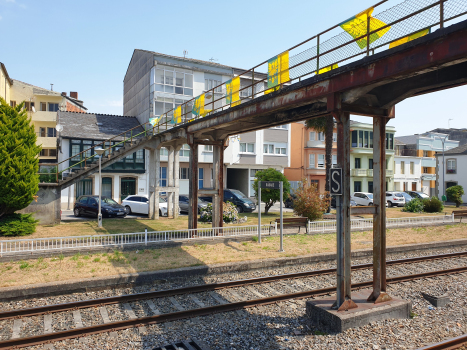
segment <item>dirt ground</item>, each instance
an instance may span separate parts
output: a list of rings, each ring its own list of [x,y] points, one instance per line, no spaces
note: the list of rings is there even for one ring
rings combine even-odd
[[[298,234],[284,236],[284,246],[285,252],[279,253],[279,237],[264,236],[261,245],[254,241],[206,244],[168,248],[142,250],[125,253],[116,250],[112,253],[96,254],[79,254],[69,257],[58,255],[52,258],[43,258],[14,262],[0,263],[0,287],[16,286],[83,278],[99,277],[183,267],[272,258],[301,256],[336,251],[336,234],[322,234],[312,235]],[[387,245],[391,246],[416,243],[453,240],[467,237],[467,224],[455,224],[451,225],[387,230]],[[352,232],[352,250],[368,248],[372,248],[372,232]],[[171,221],[162,219],[160,224],[165,221]],[[68,235],[69,231],[61,234]]]

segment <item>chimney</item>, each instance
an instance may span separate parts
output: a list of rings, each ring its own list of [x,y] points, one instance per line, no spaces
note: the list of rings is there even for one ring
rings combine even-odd
[[[70,97],[76,99],[78,99],[78,92],[74,92],[70,91]]]
[[[61,95],[63,96],[67,96],[67,93],[66,92],[62,92]]]

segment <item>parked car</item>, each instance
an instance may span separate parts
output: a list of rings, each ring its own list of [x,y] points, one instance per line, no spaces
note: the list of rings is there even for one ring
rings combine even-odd
[[[405,203],[411,202],[410,201],[414,198],[407,193],[405,192],[400,192],[400,193],[405,199]]]
[[[351,200],[353,200],[355,201],[357,205],[364,206],[368,206],[373,205],[373,193],[357,192],[356,192],[351,196]],[[386,200],[386,207],[388,206],[388,202]]]
[[[430,197],[424,193],[423,192],[411,191],[404,191],[407,193],[413,198],[417,198],[422,200],[425,199],[429,199]]]
[[[127,214],[135,213],[144,214],[149,214],[149,201],[148,196],[142,195],[131,195],[122,200],[122,204],[125,208]],[[159,216],[167,216],[167,202],[165,198],[159,197]]]
[[[331,206],[332,208],[336,208],[337,204],[336,203],[336,197],[338,196],[331,196]],[[357,204],[352,198],[350,201],[350,207],[358,206],[357,205]]]
[[[74,209],[73,209],[75,217],[84,216],[89,216],[98,217],[98,204],[99,196],[87,195],[83,195],[78,198],[74,205]],[[119,204],[112,199],[108,197],[101,197],[101,212],[103,217],[125,217],[126,215],[125,207]]]
[[[236,206],[239,213],[246,212],[250,212],[255,211],[256,207],[255,203],[241,192],[241,191],[233,189],[224,189],[224,202],[232,202]],[[208,202],[212,202],[212,197],[205,196],[200,198]]]
[[[189,211],[189,196],[187,195],[179,195],[179,207],[181,212],[185,212],[188,213]],[[201,209],[203,209],[207,207],[208,203],[200,198],[198,198],[198,215],[201,211]]]
[[[397,206],[404,206],[405,204],[405,199],[401,192],[386,192],[386,199],[388,206],[388,207]]]

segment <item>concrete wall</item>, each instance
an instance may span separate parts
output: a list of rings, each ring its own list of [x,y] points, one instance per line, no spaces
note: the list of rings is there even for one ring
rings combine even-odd
[[[154,65],[153,54],[143,51],[135,50],[124,79],[124,89],[123,93],[124,97],[124,102],[123,115],[128,116],[136,116],[141,124],[148,122],[149,118],[150,98],[150,75],[151,69]]]
[[[61,198],[60,194],[61,192],[59,187],[43,187],[38,190],[37,197],[37,202],[33,200],[33,202],[26,208],[18,212],[21,213],[34,213],[34,217],[39,220],[39,224],[45,225],[54,224],[59,224],[61,215]]]

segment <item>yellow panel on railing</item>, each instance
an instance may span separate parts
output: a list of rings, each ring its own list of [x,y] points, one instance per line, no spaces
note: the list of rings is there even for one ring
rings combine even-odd
[[[367,22],[369,17],[370,23],[370,32],[374,31],[386,25],[385,23],[371,16],[374,8],[372,7],[345,21],[340,24],[340,27],[350,34],[354,39],[356,39],[368,33],[367,28],[368,24]],[[390,26],[378,32],[374,33],[370,35],[370,44],[378,39],[384,35],[388,30],[389,32]],[[367,38],[363,38],[356,41],[361,50],[367,47]]]
[[[181,123],[181,116],[182,112],[181,110],[181,106],[179,106],[175,108],[172,120],[171,121],[172,124],[176,124]]]
[[[428,28],[407,36],[396,41],[391,43],[389,46],[389,48],[397,47],[398,46],[408,42],[429,34],[430,34],[431,30],[432,29]]]
[[[240,86],[240,76],[238,76],[226,82],[226,103],[231,105],[232,107],[240,104],[240,98],[239,94]]]
[[[338,64],[334,64],[332,65],[331,65],[327,67],[323,68],[318,71],[318,74],[322,74],[331,70],[334,69],[338,68]]]
[[[151,118],[150,117],[149,121],[152,126],[156,126],[160,121],[162,117],[162,115],[157,117]]]
[[[289,73],[289,50],[283,53],[272,58],[268,62],[268,87],[269,89],[265,91],[265,95],[266,94],[270,93],[278,89],[275,87],[290,80]]]

